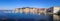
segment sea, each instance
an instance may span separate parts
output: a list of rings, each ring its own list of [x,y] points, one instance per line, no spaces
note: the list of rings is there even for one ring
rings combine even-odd
[[[53,21],[53,17],[48,15],[43,15],[42,13],[41,15],[30,13],[25,14],[27,13],[0,13],[0,21]]]

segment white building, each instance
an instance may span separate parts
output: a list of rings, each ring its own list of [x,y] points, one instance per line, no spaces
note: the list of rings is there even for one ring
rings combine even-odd
[[[54,6],[53,13],[57,13],[60,9],[60,7],[55,7]]]
[[[47,9],[49,9],[48,12],[55,13],[57,13],[60,9],[60,7],[56,6],[52,7]]]

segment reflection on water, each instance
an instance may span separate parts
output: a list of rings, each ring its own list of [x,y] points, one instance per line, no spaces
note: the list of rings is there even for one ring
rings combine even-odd
[[[44,16],[46,15],[40,15],[28,13],[27,15],[24,13],[3,13],[1,14],[0,15],[0,21],[51,21],[49,20],[53,21],[51,20],[52,18],[48,15]]]

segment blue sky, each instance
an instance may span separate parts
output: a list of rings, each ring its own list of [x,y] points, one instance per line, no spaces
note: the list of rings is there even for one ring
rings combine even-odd
[[[11,9],[24,7],[30,7],[41,8],[48,8],[54,6],[60,6],[60,0],[0,0],[0,9]]]

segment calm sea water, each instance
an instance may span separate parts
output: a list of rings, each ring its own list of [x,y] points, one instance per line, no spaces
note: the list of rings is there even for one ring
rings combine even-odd
[[[48,15],[44,16],[46,15],[41,15],[29,13],[28,14],[22,13],[0,13],[0,21],[47,21],[48,19],[48,21],[52,19],[49,15]],[[2,20],[3,17],[4,20]]]

